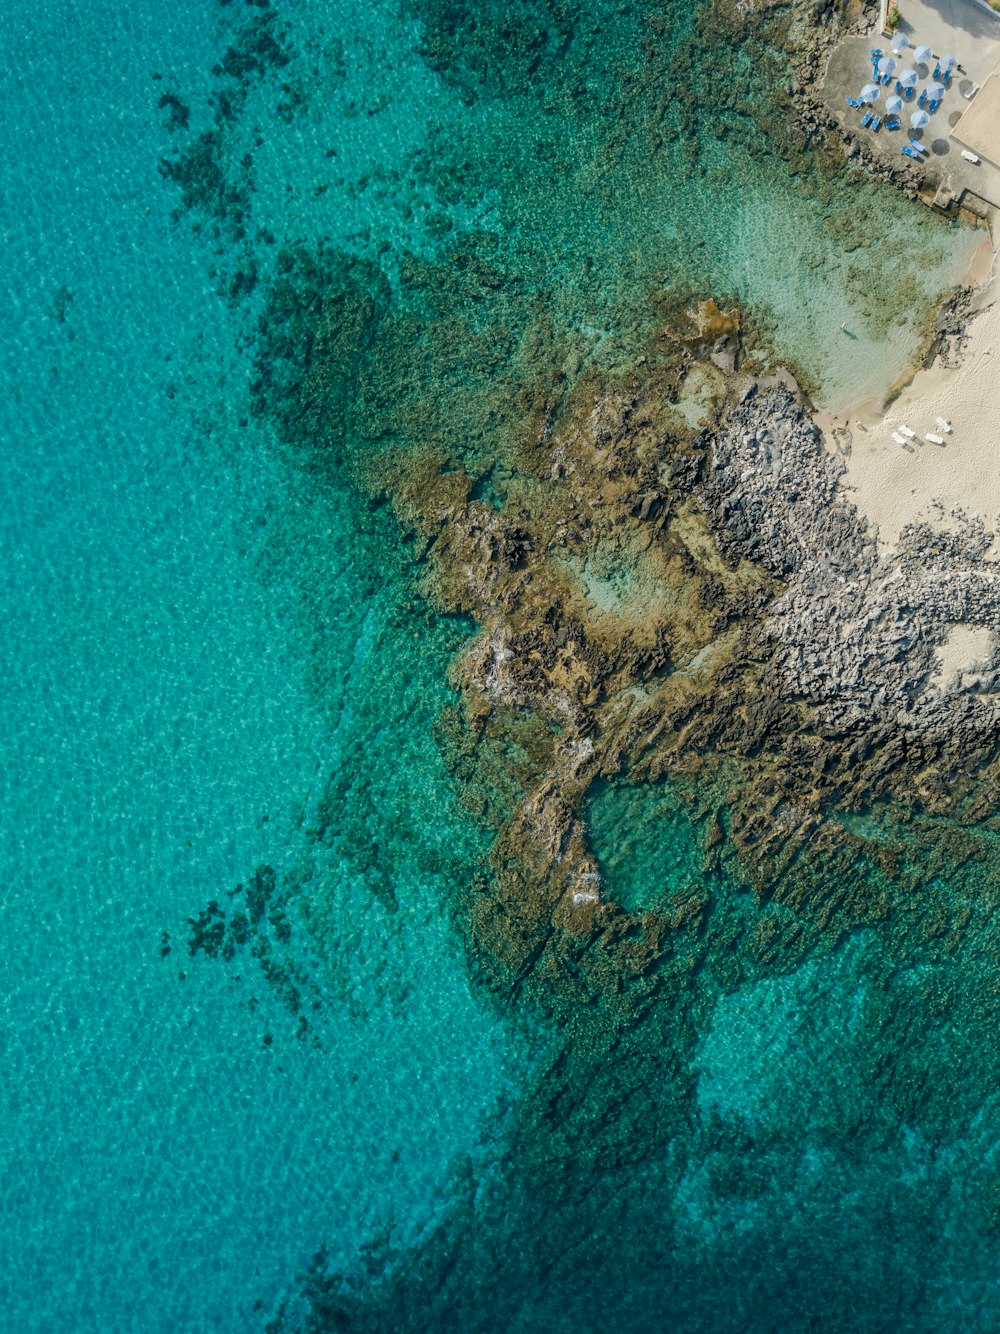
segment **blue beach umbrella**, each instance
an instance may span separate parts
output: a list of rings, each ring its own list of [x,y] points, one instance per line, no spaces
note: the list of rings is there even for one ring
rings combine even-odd
[[[916,71],[913,69],[906,69],[900,76],[898,81],[903,88],[911,88],[916,85],[918,78]]]
[[[913,128],[918,130],[924,128],[929,122],[930,118],[927,112],[923,110],[917,110],[910,114],[910,123]]]
[[[904,103],[902,98],[897,95],[893,95],[887,99],[885,109],[888,114],[897,114],[903,109]]]
[[[861,91],[859,98],[860,101],[874,103],[880,97],[881,91],[875,84],[867,84]]]
[[[932,82],[926,89],[928,99],[932,101],[939,100],[943,95],[945,91],[945,86],[938,82]]]
[[[905,33],[897,32],[892,38],[891,44],[893,49],[898,55],[909,46],[909,40]]]
[[[878,61],[877,67],[880,74],[885,75],[891,74],[895,71],[898,62],[892,56],[885,56]]]
[[[932,48],[928,45],[920,45],[915,48],[914,55],[915,62],[919,64],[928,62],[931,58],[932,54]]]

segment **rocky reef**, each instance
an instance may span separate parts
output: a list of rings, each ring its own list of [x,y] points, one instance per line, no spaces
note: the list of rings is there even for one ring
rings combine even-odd
[[[465,640],[450,662],[451,693],[433,727],[455,798],[483,832],[484,854],[449,899],[475,979],[510,1023],[538,1020],[548,1035],[499,1153],[490,1199],[471,1165],[457,1174],[454,1212],[423,1252],[399,1266],[388,1235],[374,1244],[353,1289],[342,1273],[328,1280],[322,1254],[307,1284],[312,1328],[423,1329],[433,1288],[437,1328],[495,1328],[471,1307],[499,1273],[497,1301],[512,1303],[537,1270],[573,1283],[594,1265],[592,1236],[605,1236],[608,1267],[649,1163],[661,1163],[673,1199],[693,1161],[718,1199],[753,1199],[769,1190],[772,1139],[697,1112],[695,1052],[719,998],[789,976],[877,923],[885,971],[873,1026],[878,1055],[862,1056],[873,1093],[833,1119],[848,1149],[886,1147],[885,1105],[930,1136],[960,1132],[952,1089],[894,1054],[908,1040],[896,980],[904,960],[948,970],[970,938],[985,958],[996,899],[997,661],[967,688],[944,690],[933,682],[935,650],[956,621],[998,629],[1000,593],[985,534],[966,526],[946,540],[914,528],[902,555],[888,560],[838,486],[842,468],[811,419],[808,398],[790,374],[774,375],[765,328],[729,293],[661,278],[596,305],[602,327],[562,270],[535,284],[532,265],[511,263],[507,236],[468,230],[433,253],[401,253],[392,271],[355,250],[253,238],[253,160],[225,157],[236,94],[220,97],[213,126],[163,167],[220,247],[220,293],[254,309],[252,406],[319,493],[339,486],[405,536],[416,601]],[[702,5],[682,39],[660,42],[674,15],[653,14],[640,68],[625,69],[607,137],[596,151],[590,207],[615,203],[612,167],[631,155],[656,158],[679,133],[684,188],[715,171],[698,124],[712,105],[716,135],[802,176],[802,189],[833,197],[844,147],[818,119],[787,134],[797,84],[762,100],[790,49],[809,71],[829,34],[864,19],[857,5],[715,3]],[[414,0],[425,58],[463,102],[534,90],[539,67],[558,67],[578,17],[571,7],[540,5],[518,25],[501,14]],[[686,810],[696,876],[662,875],[650,902],[628,902],[593,834],[594,804],[619,791],[669,791]],[[286,914],[305,923],[318,953],[337,949],[305,888],[268,882],[266,914],[249,891],[225,917],[217,902],[192,923],[194,948],[254,956],[293,1009],[312,1012],[313,986],[285,963]],[[276,22],[260,20],[228,61],[236,79],[266,68],[286,79],[286,47]],[[991,988],[968,995],[938,972],[926,985],[929,1007],[968,1006],[970,1033],[989,1033],[997,1013]],[[585,74],[605,57],[598,15],[548,106],[588,104]],[[313,839],[333,840],[344,807],[336,773],[318,801]],[[375,818],[350,855],[373,885],[385,874]],[[460,196],[473,165],[443,150],[442,194]],[[510,1244],[502,1259],[478,1242],[469,1217]],[[828,1266],[820,1245],[803,1267],[820,1284]],[[775,1241],[748,1268],[766,1271],[781,1248]],[[960,318],[946,315],[939,336],[960,337]],[[738,28],[740,52],[729,61],[728,36]],[[684,1249],[674,1236],[658,1243],[671,1256]],[[858,226],[835,208],[829,225]],[[364,769],[360,743],[346,768]]]
[[[737,972],[767,957],[786,968],[806,946],[883,917],[887,905],[848,867],[887,855],[844,825],[844,815],[892,799],[963,822],[983,817],[993,802],[998,738],[994,700],[985,690],[944,693],[932,683],[935,648],[956,620],[994,626],[1000,609],[995,573],[974,533],[946,545],[914,532],[908,555],[881,558],[865,521],[837,490],[842,462],[827,449],[793,380],[754,372],[753,332],[740,312],[708,301],[672,309],[643,354],[618,372],[583,368],[570,378],[550,356],[536,358],[537,380],[506,406],[502,442],[483,473],[482,454],[446,437],[427,447],[346,447],[346,366],[365,383],[397,345],[391,317],[376,320],[363,280],[309,266],[291,268],[264,323],[257,410],[271,414],[319,467],[348,467],[372,499],[387,500],[421,555],[422,593],[439,611],[471,617],[477,629],[450,673],[461,703],[445,709],[436,731],[462,802],[494,832],[488,867],[463,901],[472,956],[500,995],[527,995],[575,1023],[614,994],[634,1021],[670,976],[669,961],[687,930],[711,953],[707,898],[685,893],[665,911],[630,914],[608,893],[588,838],[585,807],[595,783],[683,778],[702,812],[706,876],[721,855],[763,901],[794,904],[796,949],[740,950]],[[392,435],[379,420],[398,421],[403,404],[379,399],[374,379],[364,426],[367,440]],[[326,359],[325,307],[335,333]]]

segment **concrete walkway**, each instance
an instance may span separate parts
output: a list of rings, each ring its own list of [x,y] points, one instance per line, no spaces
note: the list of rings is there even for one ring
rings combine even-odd
[[[981,85],[1000,61],[1000,14],[974,0],[898,0],[903,19],[898,30],[906,34],[912,46],[929,44],[936,56],[952,52],[963,66],[963,77]]]
[[[960,156],[964,144],[956,139],[963,116],[975,104],[963,95],[977,84],[982,87],[994,70],[1000,69],[1000,15],[978,0],[899,0],[903,19],[898,28],[910,39],[910,50],[900,59],[900,70],[913,65],[912,50],[919,44],[928,44],[936,56],[953,53],[961,64],[928,127],[918,137],[931,150],[925,168],[926,180],[958,197],[966,190],[1000,208],[1000,167],[991,162],[969,163]],[[860,128],[860,115],[847,106],[846,97],[855,96],[870,77],[869,47],[876,45],[888,48],[888,40],[876,33],[847,39],[833,51],[819,95],[847,126],[853,126],[877,156],[898,162],[901,144],[906,141],[909,115],[916,103],[908,103],[901,117],[903,129],[892,134],[883,130],[874,135]],[[934,67],[932,62],[929,67],[918,66],[919,88],[925,87]],[[885,90],[877,108],[884,117]],[[1000,144],[1000,123],[996,124],[996,140]]]

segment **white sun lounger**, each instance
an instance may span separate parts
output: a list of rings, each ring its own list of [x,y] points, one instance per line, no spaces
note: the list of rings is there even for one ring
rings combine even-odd
[[[906,437],[911,440],[915,438],[916,434],[912,429],[905,425],[900,425],[898,428],[899,432]]]
[[[936,420],[938,428],[946,434],[952,433],[952,426],[947,420],[939,416]]]
[[[980,162],[980,158],[975,154],[968,150],[961,150],[961,157],[970,163],[978,165]]]
[[[941,436],[935,434],[929,433],[925,437],[927,441],[936,445],[943,445],[945,442]]]
[[[906,446],[909,442],[907,440],[896,432],[893,432],[892,437],[896,443],[902,446]]]

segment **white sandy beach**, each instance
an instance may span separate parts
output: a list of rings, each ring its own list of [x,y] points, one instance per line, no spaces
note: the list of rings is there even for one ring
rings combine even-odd
[[[887,553],[894,548],[902,528],[917,518],[946,529],[961,515],[982,519],[990,530],[1000,528],[1000,276],[996,256],[989,252],[993,270],[980,289],[979,309],[968,324],[967,341],[957,369],[936,363],[919,373],[883,415],[872,403],[822,423],[832,445],[832,427],[849,428],[850,444],[842,485],[845,492],[878,530],[880,547]],[[902,447],[892,438],[902,425],[916,432],[916,439]],[[928,432],[943,437],[944,445],[926,442]],[[952,425],[950,434],[939,428],[938,417]]]

